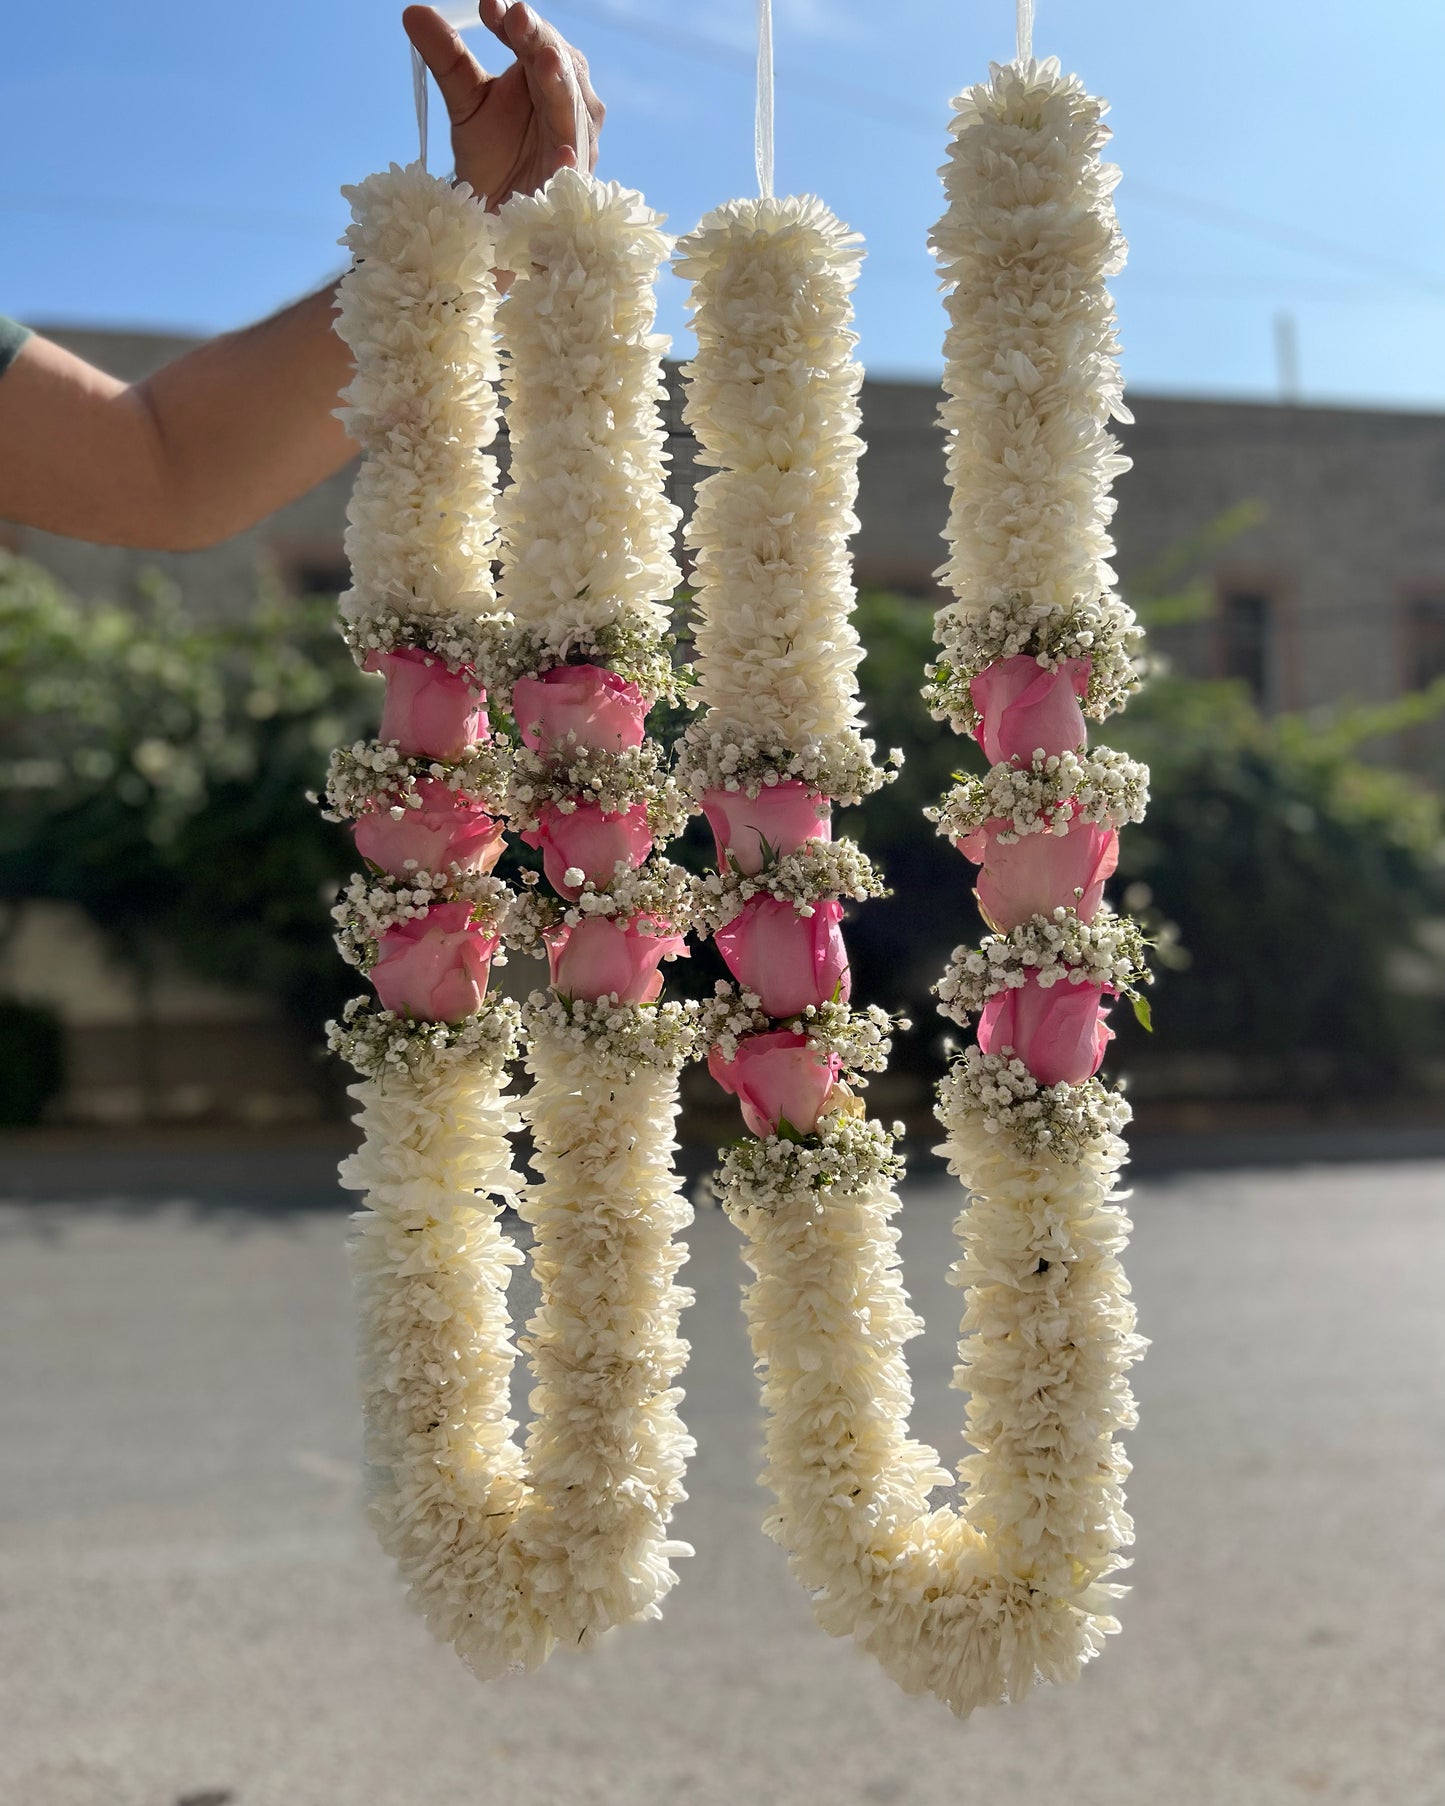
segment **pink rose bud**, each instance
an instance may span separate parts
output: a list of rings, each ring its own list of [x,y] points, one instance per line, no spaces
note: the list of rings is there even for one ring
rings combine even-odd
[[[589,664],[555,666],[540,676],[519,678],[513,689],[513,712],[523,743],[533,751],[546,754],[574,735],[576,745],[613,752],[641,745],[644,737],[643,720],[648,707],[637,686],[607,669]]]
[[[790,1031],[773,1031],[746,1037],[739,1042],[737,1055],[729,1062],[716,1047],[709,1053],[708,1070],[723,1089],[738,1097],[746,1127],[760,1138],[777,1132],[781,1119],[803,1135],[813,1132],[839,1074],[841,1062],[836,1054],[820,1056],[808,1048],[805,1035]]]
[[[484,708],[485,692],[468,667],[451,673],[440,658],[421,649],[407,648],[388,653],[370,652],[363,668],[385,673],[386,690],[379,736],[383,742],[395,742],[404,755],[455,761],[487,735],[488,723]]]
[[[641,915],[624,921],[608,917],[588,917],[575,926],[564,925],[545,934],[552,985],[563,995],[593,1001],[613,995],[619,1003],[650,1003],[659,996],[664,981],[658,966],[665,957],[687,953],[684,939]]]
[[[749,798],[745,792],[714,788],[704,794],[701,806],[715,835],[717,867],[753,876],[763,868],[765,844],[776,857],[794,853],[810,840],[831,839],[831,804],[799,780],[762,788],[756,798]]]
[[[1031,655],[1018,654],[990,665],[970,681],[970,693],[981,722],[974,735],[991,763],[1018,760],[1027,765],[1039,749],[1048,755],[1077,750],[1086,745],[1087,729],[1080,704],[1087,692],[1091,666],[1090,659],[1066,659],[1055,669],[1043,669]]]
[[[575,901],[587,879],[600,888],[612,880],[619,863],[635,869],[647,856],[654,842],[645,805],[637,803],[623,813],[607,813],[595,805],[580,805],[568,814],[549,804],[542,810],[538,827],[524,832],[521,837],[526,844],[542,850],[545,875],[558,894]],[[584,879],[568,884],[566,873],[581,870]]]
[[[383,1007],[407,1019],[453,1023],[477,1012],[486,994],[491,959],[497,947],[497,938],[473,923],[470,905],[464,902],[435,904],[423,914],[386,931],[381,937],[379,955],[369,973]]]
[[[732,921],[714,935],[718,950],[740,986],[759,995],[762,1009],[774,1018],[786,1018],[838,996],[845,1001],[850,993],[851,979],[841,931],[842,906],[835,898],[817,901],[810,916],[801,915],[790,901],[760,895],[751,899]]]
[[[462,795],[439,780],[427,779],[416,784],[422,807],[405,809],[398,819],[385,802],[359,818],[353,827],[357,850],[369,863],[394,876],[404,876],[410,871],[444,872],[454,867],[464,873],[491,871],[502,852],[506,823],[492,816],[477,800]]]
[[[1008,824],[993,820],[955,843],[963,854],[981,865],[975,892],[985,918],[993,928],[1005,933],[1035,915],[1050,915],[1059,905],[1076,911],[1082,921],[1092,922],[1102,901],[1104,884],[1118,866],[1118,831],[1087,822],[1073,822],[1066,834],[1033,833],[1006,843],[997,838]]]
[[[1113,1031],[1105,1023],[1105,990],[1098,985],[1060,980],[1046,988],[1039,985],[1036,971],[1029,971],[1024,986],[994,994],[985,1005],[979,1020],[978,1043],[984,1054],[1014,1054],[1041,1085],[1082,1082],[1097,1073]]]

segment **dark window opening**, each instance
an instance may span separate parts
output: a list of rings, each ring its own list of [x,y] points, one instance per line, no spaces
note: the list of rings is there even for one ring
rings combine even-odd
[[[1224,593],[1220,603],[1221,676],[1243,682],[1256,702],[1266,702],[1269,686],[1270,598],[1261,592],[1240,590]]]
[[[1415,598],[1407,604],[1405,650],[1405,680],[1408,690],[1423,689],[1445,676],[1445,597]]]

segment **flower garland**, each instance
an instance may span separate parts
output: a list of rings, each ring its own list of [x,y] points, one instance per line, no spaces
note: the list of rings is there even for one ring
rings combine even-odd
[[[671,1238],[687,1214],[667,1171],[678,1066],[692,1048],[686,1012],[597,1005],[525,1012],[543,1184],[527,1191],[512,1168],[508,1140],[521,1121],[505,1090],[521,1027],[516,1006],[486,998],[491,963],[519,903],[491,872],[501,853],[505,812],[529,797],[546,814],[532,752],[517,758],[489,734],[486,690],[515,666],[518,639],[493,593],[496,466],[479,452],[496,430],[495,227],[468,193],[413,167],[376,176],[352,191],[354,269],[342,283],[339,328],[357,357],[345,419],[367,452],[351,506],[352,589],[343,601],[344,631],[362,663],[388,679],[380,735],[334,755],[325,798],[332,818],[350,822],[370,874],[352,879],[335,910],[342,953],[369,975],[377,999],[354,999],[330,1035],[357,1069],[362,1147],[343,1167],[344,1182],[367,1192],[352,1255],[361,1316],[370,1516],[428,1622],[481,1677],[541,1664],[555,1647],[587,1646],[612,1624],[655,1615],[680,1547],[664,1537],[688,1445],[676,1421],[677,1313],[686,1296],[671,1280],[684,1255]],[[536,1415],[524,1447],[508,1414],[513,1346],[505,1286],[521,1255],[498,1222],[509,1202],[531,1223],[543,1302],[529,1341]],[[583,790],[597,810],[630,775],[659,819],[667,817],[661,779],[609,746]],[[545,435],[525,405],[514,428],[521,473]],[[562,762],[587,763],[575,743],[598,712],[572,711]],[[547,672],[545,712],[578,699]],[[524,274],[512,319],[524,320],[538,281]],[[516,334],[513,376],[525,388],[525,334]],[[593,1034],[586,1009],[607,1010],[612,1036]],[[517,206],[502,231],[510,254],[520,249]],[[642,512],[661,521],[648,489]],[[576,851],[590,872],[601,854]]]
[[[857,1099],[843,1075],[882,1069],[890,1021],[882,1011],[854,1012],[848,1005],[851,977],[841,932],[842,899],[885,895],[881,877],[854,842],[832,840],[832,804],[857,800],[886,780],[861,729],[855,670],[863,653],[850,619],[854,603],[849,544],[857,485],[860,367],[853,357],[851,295],[861,256],[859,241],[815,198],[732,201],[709,215],[680,246],[679,272],[690,279],[698,353],[687,369],[686,418],[713,473],[701,483],[688,537],[695,550],[697,691],[706,708],[683,737],[679,772],[713,828],[718,871],[699,881],[697,916],[737,980],[704,1005],[701,1022],[714,1078],[739,1098],[745,1124],[757,1140],[728,1155],[721,1187],[740,1209],[800,1172],[849,1171],[857,1181],[894,1170],[889,1136],[855,1119]]]
[[[1107,591],[1107,488],[1121,464],[1105,423],[1121,406],[1106,278],[1122,254],[1099,153],[1102,107],[1052,63],[1000,67],[958,102],[946,181],[949,209],[934,238],[950,293],[945,415],[953,496],[947,576],[960,600],[939,614],[943,657],[926,693],[937,715],[978,734],[994,769],[962,784],[936,819],[983,862],[979,895],[997,930],[977,954],[960,950],[940,991],[951,1013],[981,1010],[992,1031],[955,1066],[939,1095],[950,1166],[974,1195],[956,1224],[963,1255],[952,1277],[966,1290],[958,1384],[970,1394],[960,1510],[931,1510],[929,1490],[954,1478],[907,1430],[911,1396],[902,1345],[922,1327],[907,1306],[892,1223],[901,1168],[881,1127],[836,1104],[837,1078],[805,1038],[751,1032],[750,1010],[787,1015],[804,973],[846,997],[846,960],[825,934],[801,949],[761,921],[725,957],[750,997],[718,999],[714,1071],[739,1095],[754,1135],[725,1159],[720,1186],[756,1277],[744,1299],[768,1417],[766,1481],[778,1504],[768,1523],[828,1632],[855,1637],[910,1692],[930,1691],[960,1714],[1072,1676],[1113,1628],[1111,1575],[1130,1536],[1116,1433],[1134,1421],[1125,1372],[1141,1350],[1117,1257],[1129,1228],[1114,1195],[1127,1110],[1096,1078],[1107,996],[1147,983],[1138,931],[1100,909],[1121,823],[1142,813],[1145,774],[1113,753],[1084,754],[1084,716],[1116,708],[1134,680],[1132,617]],[[690,408],[705,454],[722,469],[703,486],[693,533],[699,544],[699,687],[712,708],[690,747],[703,777],[720,776],[719,744],[776,735],[787,745],[787,709],[812,733],[851,729],[838,707],[857,661],[846,628],[850,477],[847,298],[857,253],[844,260],[815,203],[764,201],[721,210],[687,244],[700,336]],[[764,864],[826,830],[815,798],[773,802],[785,780],[763,762],[762,787],[709,799],[720,850]],[[829,442],[812,435],[809,390],[835,409]],[[798,705],[805,693],[835,708],[825,726]],[[823,568],[832,584],[798,584],[798,571]]]
[[[679,579],[671,547],[678,511],[665,499],[662,340],[653,332],[656,271],[671,246],[639,195],[564,169],[535,197],[514,196],[498,218],[498,257],[516,276],[503,313],[512,479],[502,499],[503,595],[517,623],[510,672],[513,713],[521,741],[508,798],[511,823],[540,854],[555,899],[529,895],[513,914],[512,944],[546,946],[553,993],[535,993],[524,1014],[532,1089],[523,1106],[541,1178],[519,1205],[535,1234],[534,1267],[545,1297],[525,1344],[538,1382],[526,1464],[538,1506],[521,1517],[518,1543],[538,1587],[565,1603],[567,1636],[586,1644],[615,1622],[655,1617],[687,1547],[667,1536],[693,1443],[679,1421],[676,1379],[688,1352],[677,1325],[691,1294],[674,1281],[687,1253],[676,1237],[692,1218],[672,1168],[679,1068],[693,1052],[693,1012],[658,1000],[662,961],[682,953],[690,890],[687,875],[652,851],[685,814],[643,726],[651,702],[676,688],[670,657],[670,601]]]

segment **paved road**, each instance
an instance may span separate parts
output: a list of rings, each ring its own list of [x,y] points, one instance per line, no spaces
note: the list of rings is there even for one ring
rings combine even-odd
[[[1123,1634],[1078,1685],[960,1726],[932,1702],[903,1700],[867,1659],[817,1633],[776,1549],[759,1535],[758,1418],[735,1298],[740,1273],[731,1226],[711,1212],[695,1225],[688,1420],[701,1439],[680,1531],[699,1548],[661,1626],[620,1634],[599,1652],[482,1689],[409,1613],[357,1515],[349,1308],[338,1211],[80,1205],[0,1206],[0,1801],[15,1806],[797,1806],[1244,1806],[1347,1801],[1373,1806],[1445,1804],[1445,1329],[1445,1164],[1220,1175],[1142,1188],[1130,1267],[1152,1352],[1137,1374],[1144,1421],[1131,1446],[1139,1544]],[[933,1329],[915,1354],[922,1431],[956,1450],[957,1403],[950,1396],[949,1190],[930,1182],[912,1194],[903,1238],[913,1289]]]

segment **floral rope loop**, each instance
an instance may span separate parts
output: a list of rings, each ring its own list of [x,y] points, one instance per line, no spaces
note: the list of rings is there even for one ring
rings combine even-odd
[[[503,810],[513,779],[513,757],[505,740],[467,748],[457,759],[450,761],[402,754],[395,742],[370,741],[333,751],[325,789],[325,820],[353,823],[372,811],[384,811],[400,821],[409,812],[424,809],[438,786],[497,814]]]
[[[550,896],[533,886],[510,914],[511,945],[548,955],[552,990],[534,994],[522,1014],[532,1088],[523,1105],[539,1177],[518,1206],[535,1233],[534,1267],[544,1298],[524,1345],[537,1382],[526,1463],[537,1505],[518,1526],[522,1556],[555,1598],[565,1637],[585,1646],[614,1624],[657,1617],[687,1547],[667,1534],[693,1444],[679,1420],[677,1378],[688,1353],[677,1324],[692,1295],[674,1281],[687,1253],[677,1238],[691,1218],[672,1165],[679,1070],[695,1049],[695,1009],[660,999],[663,962],[683,952],[693,881],[654,849],[683,825],[686,810],[644,723],[655,699],[679,691],[671,659],[671,600],[680,578],[671,547],[679,513],[666,498],[661,341],[654,330],[656,272],[670,245],[639,195],[564,169],[535,197],[514,196],[498,218],[498,256],[516,277],[502,315],[512,455],[510,485],[501,501],[502,597],[515,622],[506,687],[519,740],[506,801],[511,827],[540,853]]]
[[[956,1383],[970,1394],[958,1508],[934,1509],[929,1491],[956,1479],[908,1430],[911,1390],[902,1347],[921,1328],[903,1291],[893,1225],[901,1163],[841,1082],[844,1025],[821,1014],[847,1008],[848,974],[835,914],[811,932],[759,876],[832,831],[809,774],[788,761],[858,727],[845,560],[856,441],[847,294],[857,251],[814,202],[737,203],[714,214],[684,247],[699,329],[688,414],[710,464],[691,534],[698,551],[698,690],[709,709],[689,735],[682,769],[713,824],[723,870],[736,858],[755,890],[715,936],[736,981],[702,1010],[714,1074],[737,1095],[751,1133],[726,1155],[719,1184],[755,1277],[744,1300],[768,1418],[766,1481],[778,1504],[767,1524],[829,1633],[854,1637],[908,1692],[929,1691],[960,1715],[1072,1676],[1112,1629],[1113,1574],[1132,1535],[1119,1487],[1127,1465],[1113,1438],[1134,1421],[1125,1372],[1141,1350],[1117,1257],[1129,1227],[1114,1199],[1126,1107],[1096,1079],[1104,999],[1147,983],[1140,934],[1101,904],[1122,823],[1143,811],[1145,774],[1107,750],[1085,755],[1086,721],[1116,708],[1136,679],[1136,628],[1108,587],[1107,488],[1122,463],[1105,425],[1121,405],[1106,278],[1122,254],[1099,149],[1102,107],[1051,62],[1001,69],[958,101],[937,247],[949,297],[945,416],[952,497],[946,577],[960,600],[943,611],[929,706],[983,744],[989,776],[964,781],[934,819],[982,864],[978,895],[996,930],[978,953],[961,949],[939,991],[948,1006],[980,1012],[980,1043],[958,1061],[939,1095],[949,1166],[973,1195],[957,1226],[966,1299]],[[760,844],[785,826],[781,859]]]
[[[1011,761],[992,765],[986,775],[962,777],[941,806],[924,810],[941,835],[957,840],[995,824],[1000,842],[1008,843],[1035,834],[1065,835],[1075,821],[1116,829],[1142,820],[1148,799],[1148,769],[1109,747],[1082,753],[1068,751],[1032,758],[1027,764]]]
[[[681,1546],[665,1536],[690,1444],[676,1419],[680,1249],[672,1238],[688,1217],[670,1169],[677,1066],[692,1044],[691,1014],[678,1006],[571,1002],[525,1012],[534,1089],[527,1103],[542,1181],[528,1190],[512,1168],[509,1139],[523,1125],[506,1089],[522,1013],[486,994],[500,936],[518,905],[494,875],[508,810],[537,770],[530,750],[490,739],[489,710],[509,705],[519,648],[535,645],[535,621],[519,634],[494,594],[495,466],[478,452],[496,428],[494,226],[469,193],[411,167],[373,177],[353,192],[355,268],[341,285],[339,329],[356,355],[356,377],[344,398],[349,428],[367,450],[350,511],[353,587],[343,602],[344,632],[361,662],[387,679],[379,736],[334,755],[325,798],[331,817],[349,822],[369,873],[352,879],[335,909],[342,952],[368,974],[376,997],[353,999],[329,1033],[332,1046],[355,1065],[362,1146],[343,1166],[343,1183],[366,1193],[351,1254],[360,1313],[370,1517],[430,1625],[481,1678],[540,1665],[556,1647],[586,1647],[612,1625],[655,1616]],[[500,1227],[509,1204],[531,1223],[542,1303],[528,1339],[535,1417],[524,1445],[508,1412],[515,1350],[505,1288],[522,1255]],[[618,754],[578,787],[598,814],[621,782],[635,781],[643,815],[667,820],[666,785],[652,765]],[[654,664],[668,662],[638,589],[627,530],[616,540],[631,598],[618,619],[578,629],[636,647],[645,627]],[[520,406],[512,429],[521,474],[536,443],[536,411]],[[607,866],[609,908],[649,879]],[[643,266],[632,256],[621,304],[641,319]],[[654,871],[646,899],[656,908],[687,884]],[[591,283],[591,305],[604,307],[615,267]],[[540,820],[558,794],[536,796]]]

